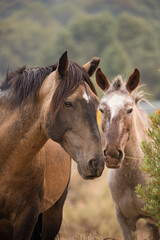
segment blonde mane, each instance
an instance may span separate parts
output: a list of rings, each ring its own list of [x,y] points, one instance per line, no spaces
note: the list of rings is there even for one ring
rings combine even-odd
[[[151,95],[150,94],[142,90],[140,90],[143,86],[144,88],[144,84],[140,84],[142,85],[139,85],[135,91],[133,92],[132,97],[136,105],[137,105],[141,102],[145,102],[150,106],[153,108],[154,108],[152,104],[150,102],[147,98],[146,99],[147,95]]]

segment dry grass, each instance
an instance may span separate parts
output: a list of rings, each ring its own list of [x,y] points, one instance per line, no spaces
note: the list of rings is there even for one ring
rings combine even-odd
[[[111,198],[109,190],[107,186],[107,170],[105,170],[100,178],[94,180],[86,181],[82,179],[79,175],[75,165],[73,162],[71,181],[69,187],[69,192],[64,206],[63,221],[60,233],[60,239],[63,240],[100,240],[106,238],[114,238],[118,240],[122,240],[121,236],[114,212],[114,207]]]
[[[110,240],[121,240],[123,239],[121,234],[119,228],[114,212],[114,208],[110,194],[107,184],[107,169],[104,170],[103,174],[100,178],[88,181],[82,179],[78,172],[76,168],[76,164],[73,162],[72,171],[71,182],[70,182],[68,195],[64,206],[62,226],[60,232],[60,240]],[[138,240],[151,240],[150,233],[146,226],[145,221],[140,221],[138,225]]]

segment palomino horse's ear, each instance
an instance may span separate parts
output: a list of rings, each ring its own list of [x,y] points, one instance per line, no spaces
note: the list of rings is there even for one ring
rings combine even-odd
[[[93,57],[92,60],[83,65],[84,70],[85,69],[89,76],[92,76],[96,70],[100,62],[100,58],[96,57]]]
[[[138,69],[135,69],[134,71],[129,78],[126,84],[126,87],[129,92],[131,92],[136,89],[140,82],[140,73]]]
[[[66,74],[67,71],[69,66],[69,62],[67,54],[67,51],[65,51],[62,55],[59,60],[59,65],[58,63],[57,71],[59,76],[62,77]]]
[[[96,81],[98,85],[103,91],[107,90],[110,86],[110,83],[105,75],[101,70],[99,67],[96,72]]]

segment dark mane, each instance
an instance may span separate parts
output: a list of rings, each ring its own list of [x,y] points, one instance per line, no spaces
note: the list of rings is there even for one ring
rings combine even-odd
[[[29,97],[37,98],[40,88],[45,78],[52,72],[56,70],[58,64],[56,64],[45,67],[27,68],[24,66],[20,68],[13,72],[7,72],[6,76],[2,83],[0,87],[1,91],[4,92],[9,91],[7,96],[11,99],[12,107],[16,107],[21,105],[23,101]],[[92,91],[97,95],[95,88],[88,75],[85,70],[81,66],[74,62],[70,61],[69,66],[68,76],[65,77],[64,81],[60,81],[60,83],[55,91],[52,101],[52,104],[54,112],[58,111],[61,105],[69,95],[76,91],[77,87],[84,82],[88,84]]]
[[[7,72],[5,79],[3,80],[1,85],[0,88],[2,92],[9,91],[9,95],[12,101],[12,106],[15,107],[21,105],[21,104],[29,95],[32,97],[36,98],[38,94],[40,88],[44,80],[50,73],[56,69],[57,65],[57,64],[53,65],[52,65],[45,67],[28,68],[28,69],[24,66],[20,68],[13,72]]]

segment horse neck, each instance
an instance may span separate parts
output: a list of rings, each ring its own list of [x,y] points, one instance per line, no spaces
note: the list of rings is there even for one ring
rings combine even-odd
[[[141,143],[142,141],[147,139],[147,136],[146,131],[148,127],[148,120],[147,115],[143,110],[138,108],[136,105],[133,118],[133,125],[132,130],[130,134],[130,138],[126,145],[125,149],[125,153],[126,157],[124,163],[126,163],[127,161],[128,166],[129,166],[133,168],[138,168],[142,165],[142,161],[143,153],[141,147]],[[128,155],[128,159],[127,157]]]
[[[45,128],[44,124],[46,112],[49,106],[54,92],[57,86],[57,81],[53,80],[56,78],[56,72],[54,71],[44,80],[40,89],[38,98],[35,102],[32,98],[28,97],[21,105],[13,109],[12,106],[12,100],[8,97],[7,93],[1,94],[0,107],[0,112],[2,113],[0,116],[0,149],[4,150],[0,154],[0,159],[4,158],[7,159],[15,155],[24,159],[28,159],[28,155],[32,161],[32,159],[42,147],[48,139],[47,135],[45,133]]]
[[[21,159],[21,161],[25,160],[27,161],[32,160],[37,153],[45,143],[47,141],[47,137],[44,132],[44,130],[40,107],[38,104],[33,105],[27,101],[26,104],[22,104],[22,105],[14,109],[13,110],[8,102],[4,102],[0,104],[0,110],[1,114],[0,121],[0,147],[1,151],[0,156],[1,161],[8,159],[8,160],[17,159]]]

